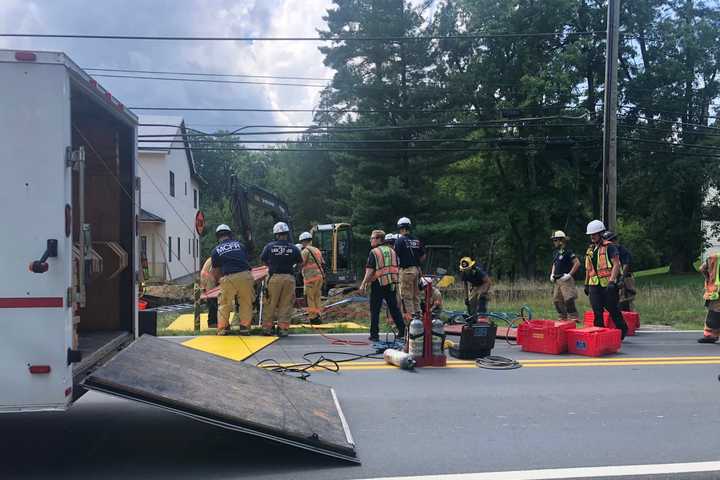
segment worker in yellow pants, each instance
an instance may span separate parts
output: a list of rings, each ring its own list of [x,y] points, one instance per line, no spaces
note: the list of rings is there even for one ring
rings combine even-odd
[[[266,245],[261,254],[261,261],[269,267],[269,278],[267,286],[267,299],[263,315],[262,324],[264,334],[271,334],[274,324],[277,320],[279,336],[287,336],[295,297],[295,287],[294,266],[301,261],[300,250],[289,241],[289,226],[283,222],[279,222],[274,225],[273,230],[275,240]]]
[[[400,295],[402,302],[402,308],[406,322],[409,321],[409,317],[415,314],[420,314],[420,294],[419,285],[421,272],[420,267],[426,256],[424,247],[421,241],[411,235],[412,224],[409,218],[403,217],[398,220],[397,224],[400,234],[394,241],[394,247],[399,261],[400,271]]]
[[[312,235],[308,232],[303,232],[299,237],[302,247],[301,251],[302,263],[302,271],[304,287],[304,292],[307,304],[307,315],[311,324],[318,324],[322,323],[320,317],[322,313],[322,305],[321,296],[324,279],[324,261],[320,250],[312,245]]]
[[[229,322],[230,316],[234,309],[236,298],[239,304],[239,312],[240,334],[249,335],[252,319],[254,292],[254,281],[251,274],[246,251],[244,245],[234,238],[230,226],[221,223],[216,230],[216,236],[219,243],[212,251],[211,260],[212,269],[211,274],[220,285],[218,325],[217,334],[222,335],[229,333]]]

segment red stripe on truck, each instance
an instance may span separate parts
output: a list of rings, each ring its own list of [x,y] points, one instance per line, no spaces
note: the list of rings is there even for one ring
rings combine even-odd
[[[21,297],[19,298],[0,298],[0,308],[63,308],[63,297]]]

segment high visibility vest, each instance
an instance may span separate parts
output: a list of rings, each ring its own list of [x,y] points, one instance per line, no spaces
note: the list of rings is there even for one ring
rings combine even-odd
[[[610,278],[613,266],[612,260],[608,257],[607,248],[610,242],[603,242],[600,246],[591,245],[586,252],[585,262],[586,274],[586,285],[601,285],[599,286],[606,287]],[[598,257],[597,263],[597,272],[592,261],[592,259],[596,249]]]
[[[372,249],[371,252],[375,258],[375,269],[374,280],[377,280],[382,287],[390,284],[397,284],[399,281],[399,264],[397,256],[393,249],[386,245],[382,245]]]
[[[302,269],[304,284],[308,284],[324,280],[322,267],[323,263],[322,255],[319,249],[309,245],[303,249],[301,255],[303,260]]]
[[[714,254],[706,259],[707,267],[704,297],[705,300],[718,300],[720,297],[720,270],[718,266],[720,254]]]

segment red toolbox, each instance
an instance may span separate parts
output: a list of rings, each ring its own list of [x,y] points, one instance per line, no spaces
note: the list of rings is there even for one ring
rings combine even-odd
[[[567,351],[567,340],[566,333],[569,329],[573,329],[577,326],[574,321],[532,320],[521,323],[518,327],[517,332],[517,340],[523,351],[530,352],[552,354],[556,355]]]
[[[628,327],[627,336],[634,336],[636,331],[640,326],[640,320],[639,313],[636,312],[622,311],[623,317]],[[594,326],[594,312],[590,311],[586,311],[584,314],[584,324],[586,327],[590,327]],[[603,315],[605,328],[615,328],[615,324],[610,317],[608,312],[604,310]]]
[[[618,352],[621,347],[621,334],[620,330],[612,328],[590,327],[575,329],[570,329],[566,331],[567,339],[567,348],[569,353],[595,357]]]

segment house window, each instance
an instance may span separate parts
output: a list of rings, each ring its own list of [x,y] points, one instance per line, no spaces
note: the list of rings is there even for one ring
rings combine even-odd
[[[169,173],[170,191],[170,196],[175,197],[175,177],[174,172],[170,171]]]
[[[180,241],[180,237],[177,237],[177,251],[178,261],[180,261],[181,257]]]
[[[141,255],[143,258],[147,258],[147,236],[141,236],[140,239],[140,245]]]
[[[187,182],[185,182],[184,185],[184,191],[186,197],[188,194]]]
[[[196,210],[198,207],[198,193],[197,189],[193,189],[193,206]]]
[[[172,238],[170,237],[168,237],[168,262],[169,264],[172,260]]]

